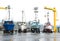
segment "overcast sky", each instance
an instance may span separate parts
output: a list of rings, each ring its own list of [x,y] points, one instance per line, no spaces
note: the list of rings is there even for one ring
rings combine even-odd
[[[9,5],[11,6],[11,11],[10,9],[11,13],[10,11],[11,15],[11,20],[16,21],[22,21],[22,12],[20,11],[24,10],[24,21],[33,21],[35,17],[34,12],[34,7],[38,7],[38,11],[39,11],[37,14],[38,19],[39,19],[41,24],[43,24],[48,21],[47,20],[46,18],[48,18],[43,16],[47,14],[48,11],[49,13],[50,18],[49,16],[49,18],[52,25],[53,23],[53,16],[54,18],[53,14],[54,15],[52,11],[48,10],[45,10],[44,8],[45,6],[53,8],[56,7],[57,11],[57,19],[59,19],[57,22],[57,26],[58,25],[60,24],[60,0],[0,0],[0,5],[1,7],[5,7]],[[0,22],[3,18],[4,20],[8,19],[8,10],[0,10]]]

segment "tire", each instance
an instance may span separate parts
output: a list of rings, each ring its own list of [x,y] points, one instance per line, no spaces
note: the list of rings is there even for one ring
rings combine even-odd
[[[51,29],[49,33],[53,33]]]
[[[38,33],[40,33],[40,29],[38,27]]]
[[[3,32],[4,33],[6,33],[5,29]]]
[[[52,33],[54,32],[49,29],[44,29],[43,32],[46,33]]]
[[[6,30],[4,30],[4,33],[10,33],[10,31]]]
[[[10,33],[12,36],[14,31],[12,29],[9,33]]]
[[[21,33],[21,29],[20,30],[19,28],[18,33]]]
[[[47,33],[46,29],[43,29],[43,33]]]
[[[53,33],[53,31],[50,32]]]
[[[10,31],[12,33],[15,31],[12,31],[14,30]]]
[[[24,29],[23,32],[26,33],[27,31],[27,29]]]
[[[35,31],[35,29],[33,28],[31,28],[31,32],[34,33]]]
[[[40,29],[38,27],[36,33],[40,33]]]

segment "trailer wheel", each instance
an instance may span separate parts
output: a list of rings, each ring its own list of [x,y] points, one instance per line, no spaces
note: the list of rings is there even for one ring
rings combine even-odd
[[[36,33],[40,33],[40,29],[38,28],[36,28]]]
[[[49,33],[53,33],[53,31],[51,29]]]
[[[45,29],[43,29],[43,33],[47,33],[47,30]]]
[[[31,32],[34,33],[35,31],[35,29],[33,28],[31,28]]]
[[[52,33],[54,32],[48,29],[44,29],[43,32],[44,33]]]
[[[4,33],[8,33],[8,31],[4,30]]]
[[[26,33],[27,31],[27,29],[24,29],[23,32]]]
[[[13,29],[12,31],[9,32],[13,33]]]
[[[13,34],[14,31],[12,30],[8,33]]]
[[[53,31],[50,32],[53,33]]]
[[[6,33],[5,29],[3,32],[4,33]]]
[[[40,33],[40,29],[38,27],[36,30],[36,33]]]
[[[21,29],[20,30],[19,28],[18,33],[21,33]]]
[[[10,31],[6,30],[4,30],[4,33],[10,33]]]

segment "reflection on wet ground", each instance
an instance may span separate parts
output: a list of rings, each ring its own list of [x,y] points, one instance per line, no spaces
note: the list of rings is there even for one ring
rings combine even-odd
[[[41,34],[33,33],[22,33],[18,34],[20,33],[15,33],[14,35],[6,34],[0,34],[0,41],[60,41],[60,33],[55,33],[57,34],[51,33],[39,33]]]

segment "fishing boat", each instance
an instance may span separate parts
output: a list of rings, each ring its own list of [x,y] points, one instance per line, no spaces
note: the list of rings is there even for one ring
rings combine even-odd
[[[14,23],[11,19],[10,21],[10,6],[8,4],[7,10],[8,8],[9,17],[7,21],[5,20],[3,24],[4,29],[4,33],[13,33],[14,29]]]

